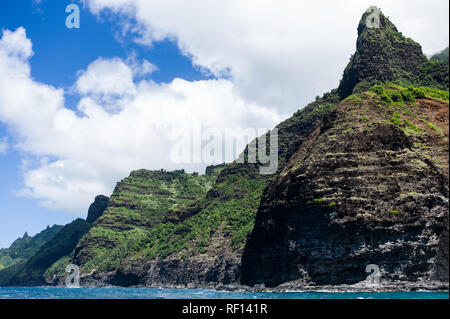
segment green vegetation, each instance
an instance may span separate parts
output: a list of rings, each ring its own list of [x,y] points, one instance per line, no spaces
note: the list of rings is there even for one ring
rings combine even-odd
[[[60,231],[48,242],[41,247],[38,252],[31,257],[23,266],[19,268],[9,280],[9,284],[21,285],[26,283],[27,284],[39,285],[45,283],[44,276],[45,271],[56,261],[65,256],[70,254],[75,247],[79,240],[90,228],[91,224],[82,219],[78,219],[67,225]]]
[[[370,89],[369,91],[371,91],[379,95],[381,95],[386,92],[385,91],[384,87],[381,85],[377,85],[379,84],[375,85],[371,88]]]
[[[185,258],[193,254],[205,253],[210,245],[214,244],[213,239],[216,234],[230,239],[232,248],[243,248],[248,234],[252,229],[261,194],[267,184],[267,178],[261,175],[251,178],[241,164],[233,164],[235,171],[231,174],[227,174],[225,179],[217,183],[214,187],[213,192],[218,197],[206,197],[181,210],[181,214],[171,218],[166,222],[160,223],[149,229],[139,229],[135,228],[131,231],[119,232],[99,226],[94,228],[90,233],[91,239],[98,238],[118,243],[113,249],[99,249],[93,258],[84,265],[85,270],[99,269],[106,270],[116,269],[124,258],[136,258],[144,255],[147,259],[162,258],[183,251]],[[200,211],[191,217],[184,219],[184,213],[189,214],[191,210]]]
[[[410,87],[406,88],[400,85],[390,82],[388,82],[382,85],[378,84],[373,86],[369,91],[376,93],[384,103],[388,105],[395,104],[401,106],[405,104],[415,104],[416,99],[421,99],[425,98],[436,99],[446,102],[450,101],[449,100],[449,92],[444,90],[437,89],[428,87]]]
[[[353,94],[349,96],[344,100],[344,101],[356,103],[357,104],[361,104],[363,102],[362,98],[358,95],[357,94]]]
[[[415,104],[416,102],[415,98],[411,91],[409,90],[401,90],[401,96],[404,102],[408,104]]]
[[[367,28],[366,23],[367,13],[363,15],[358,28],[357,51],[352,56],[345,70],[338,90],[341,97],[343,99],[352,94],[367,91],[374,81],[381,80],[401,81],[413,86],[419,77],[421,66],[427,62],[426,58],[423,54],[420,45],[409,38],[404,37],[387,17],[381,14],[382,27],[378,28]],[[440,74],[441,69],[429,68],[424,67],[421,73],[422,77],[430,77],[434,82],[438,83],[440,77],[435,78],[434,74]],[[380,92],[380,96],[385,104],[392,104],[391,97]],[[378,61],[372,60],[373,52],[377,52]],[[408,59],[405,59],[405,51],[408,52]]]
[[[68,255],[59,259],[48,268],[45,272],[43,276],[43,279],[47,282],[52,282],[53,279],[57,276],[65,273],[66,271],[66,267],[71,264],[72,264],[72,255]]]
[[[423,53],[420,45],[409,38],[404,37],[386,16],[381,13],[382,26],[378,28],[367,28],[366,21],[367,13],[362,18],[358,27],[357,51],[352,55],[343,75],[338,91],[342,99],[356,93],[367,91],[378,80],[391,81],[406,87],[427,87],[448,91],[449,85],[448,54],[448,48],[441,53],[428,60]],[[381,100],[386,104],[407,102],[405,103],[413,103],[409,96],[400,98],[397,92],[392,96],[379,92]],[[378,61],[371,59],[373,52],[377,52]],[[407,58],[404,57],[407,51]]]
[[[424,130],[411,123],[408,119],[401,119],[398,111],[395,111],[391,119],[391,122],[401,129],[406,133],[412,134],[416,133],[420,133],[424,132]]]
[[[64,226],[55,225],[51,227],[46,227],[48,228],[31,238],[27,233],[22,237],[13,242],[13,244],[8,248],[0,249],[0,263],[3,267],[1,268],[6,268],[15,264],[21,263],[25,261],[36,253],[41,247],[55,236]]]
[[[5,286],[10,285],[10,282],[14,275],[24,267],[25,263],[26,262],[20,262],[4,268],[0,271],[0,286]]]
[[[124,221],[131,220],[133,225],[144,225],[151,227],[159,223],[165,216],[168,211],[181,207],[202,196],[211,188],[217,175],[210,175],[186,174],[183,170],[171,172],[139,170],[131,173],[129,177],[123,180],[119,183],[110,200],[111,204],[101,219],[101,224],[111,224],[120,220]]]
[[[419,69],[419,73],[416,79],[412,84],[415,86],[434,88],[444,90],[448,90],[449,84],[449,74],[448,63],[446,64],[440,61],[431,59],[425,62]]]
[[[399,113],[396,110],[396,113],[395,111],[391,120],[396,126],[402,126],[403,124],[403,122],[401,121]]]
[[[424,130],[420,128],[419,128],[413,124],[407,119],[404,119],[405,124],[407,125],[408,129],[414,132],[420,133],[425,131]]]
[[[407,89],[411,91],[412,91],[414,96],[417,98],[426,98],[424,97],[441,100],[445,102],[449,102],[449,91],[447,90],[443,90],[427,87],[411,88],[411,87]]]
[[[109,202],[105,211],[92,207],[90,223],[99,217],[94,226],[82,220],[78,220],[68,225],[42,247],[28,260],[23,259],[8,267],[14,258],[9,254],[0,255],[0,282],[28,282],[41,283],[45,280],[49,281],[65,272],[65,266],[72,262],[80,265],[85,273],[96,271],[110,271],[133,267],[133,263],[168,258],[187,260],[191,258],[211,259],[220,257],[217,252],[223,248],[239,257],[252,230],[263,193],[272,177],[259,174],[257,165],[232,163],[210,171],[206,175],[188,174],[183,170],[173,172],[140,170],[132,172],[129,177],[119,182],[110,199],[103,198],[103,203]],[[370,133],[365,138],[379,137],[385,140],[385,136],[374,134],[375,128],[380,127],[380,133],[399,133],[394,125],[409,135],[416,134],[410,140],[427,143],[420,134],[425,131],[414,124],[424,125],[418,121],[424,119],[414,106],[419,99],[430,98],[448,102],[448,73],[441,62],[426,59],[417,43],[403,36],[384,15],[381,29],[369,29],[362,22],[358,29],[358,51],[352,57],[345,71],[339,89],[326,93],[279,125],[279,173],[300,147],[306,140],[315,157],[325,154],[333,156],[354,149],[353,140],[344,146],[336,142],[340,132],[355,131],[347,136]],[[335,188],[322,188],[318,196],[325,197],[312,199],[312,203],[329,210],[337,205]],[[328,133],[326,145],[320,145],[314,141],[311,132],[320,132],[319,139]],[[385,159],[395,163],[399,161],[395,150],[387,146],[389,154]],[[357,203],[367,201],[358,194],[347,196],[349,200]],[[434,131],[443,132],[439,127],[424,121]],[[409,165],[424,165],[421,161],[409,160]],[[376,187],[379,192],[388,191],[385,184]],[[355,160],[353,170],[360,169],[359,161]],[[381,83],[376,79],[391,79],[391,82]],[[390,212],[399,216],[401,207]],[[348,110],[343,121],[342,109]],[[343,97],[345,101],[333,112]],[[369,212],[364,212],[361,216],[370,216]],[[315,152],[317,146],[323,153]],[[405,149],[406,155],[413,150]],[[407,143],[400,140],[401,147]],[[297,166],[288,166],[295,171]],[[375,52],[378,59],[373,58]]]
[[[113,270],[129,264],[138,259],[180,258],[184,260],[202,254],[207,254],[208,258],[214,258],[217,247],[228,247],[237,254],[241,252],[247,237],[252,229],[262,193],[272,176],[260,175],[258,165],[232,163],[212,169],[208,168],[205,176],[197,174],[187,174],[183,171],[170,172],[141,170],[133,172],[129,177],[119,182],[111,197],[108,208],[92,229],[82,238],[70,256],[66,256],[51,265],[44,276],[48,279],[60,275],[69,261],[81,265],[84,272]],[[314,124],[335,108],[339,101],[337,91],[333,90],[298,112],[292,117],[279,125],[279,170],[283,167],[290,149],[290,145],[297,139],[310,133]]]
[[[167,229],[163,221],[171,211],[179,209],[186,209],[191,203],[205,195],[211,188],[222,168],[215,170],[209,169],[210,175],[188,174],[182,170],[169,172],[163,170],[159,171],[138,170],[131,173],[129,177],[119,182],[110,199],[110,203],[106,211],[91,230],[82,239],[79,244],[81,251],[80,256],[74,256],[87,270],[94,269],[116,269],[120,264],[122,259],[131,252],[137,253],[145,248],[147,238],[151,237],[154,232],[162,231],[158,236],[163,236]],[[171,230],[181,236],[189,231],[186,229],[173,227]]]
[[[398,102],[402,103],[404,101],[403,98],[403,94],[402,96],[401,92],[397,91],[393,91],[390,93],[390,97],[393,103],[394,102]]]
[[[293,115],[302,119],[305,119],[305,117],[311,117],[309,118],[315,117],[319,115],[322,115],[327,113],[331,110],[336,106],[336,103],[322,103],[324,104],[319,104],[314,110],[312,113],[306,113],[301,111],[303,110],[298,111]]]
[[[447,65],[449,65],[449,47],[448,47],[442,51],[441,52],[436,54],[431,57],[432,60],[437,60],[442,62]]]
[[[445,135],[443,130],[432,123],[431,123],[427,121],[423,120],[423,122],[427,124],[432,130],[436,131],[439,135],[443,136]]]
[[[426,95],[424,91],[419,88],[415,88],[411,87],[407,89],[411,92],[412,96],[416,99],[421,99],[426,98]]]
[[[374,85],[369,91],[376,93],[380,98],[380,99],[383,103],[387,105],[391,105],[393,101],[393,100],[391,96],[387,90],[381,85]]]
[[[317,204],[324,204],[326,203],[326,199],[325,198],[322,198],[318,199],[313,199],[313,202]],[[336,202],[335,201],[331,201],[326,205],[331,208],[335,206],[336,204]]]
[[[61,258],[70,254],[73,250],[82,236],[87,233],[91,227],[91,223],[82,219],[78,219],[65,226],[58,226],[54,229],[49,228],[34,237],[46,237],[47,241],[28,259],[12,265],[0,271],[0,285],[36,285],[45,284],[44,273],[51,265]],[[108,197],[99,194],[90,206],[87,219],[93,222],[102,215],[108,202]],[[24,235],[24,238],[29,239],[30,237]]]

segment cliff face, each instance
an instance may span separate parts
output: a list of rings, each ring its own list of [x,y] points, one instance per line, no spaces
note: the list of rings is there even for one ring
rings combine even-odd
[[[273,177],[259,174],[259,165],[231,163],[231,164],[208,167],[205,176],[192,175],[179,172],[152,172],[143,170],[135,172],[118,184],[110,200],[106,211],[87,235],[82,238],[70,258],[62,259],[47,271],[48,284],[63,283],[65,265],[72,263],[80,265],[82,270],[82,282],[88,285],[116,285],[125,286],[138,285],[178,287],[193,286],[214,286],[228,284],[240,284],[241,258],[248,233],[253,229],[256,212],[259,206],[261,195],[268,182]],[[297,146],[322,120],[325,114],[338,103],[338,94],[334,91],[326,94],[278,126],[279,132],[279,159],[281,167],[294,152]]]
[[[215,287],[223,285],[240,285],[241,271],[241,258],[248,234],[253,228],[256,214],[262,194],[272,176],[260,175],[258,165],[232,163],[218,167],[220,172],[213,186],[203,198],[167,213],[162,222],[151,229],[140,241],[140,247],[133,250],[125,256],[117,267],[108,271],[98,271],[85,276],[85,283],[95,285],[102,283],[125,286],[143,284],[148,286],[181,287]],[[280,168],[292,156],[295,149],[322,120],[325,114],[337,104],[338,98],[335,90],[325,95],[278,126],[279,134],[279,156]],[[207,171],[211,176],[211,167]]]
[[[207,176],[202,176],[194,174],[187,174],[183,171],[172,172],[139,170],[131,173],[129,177],[118,183],[108,203],[105,211],[102,215],[94,224],[87,234],[83,236],[75,248],[69,259],[59,261],[59,264],[72,263],[79,265],[82,269],[84,275],[103,274],[116,271],[125,264],[127,259],[136,260],[143,252],[145,240],[154,227],[159,226],[170,210],[182,207],[204,195],[211,187],[217,175],[211,174]],[[52,282],[60,280],[57,270],[65,268],[60,265],[55,265],[48,275]]]
[[[346,99],[327,115],[322,123],[299,144],[294,154],[279,175],[265,189],[256,218],[255,227],[248,239],[242,261],[242,283],[248,285],[262,284],[273,287],[282,284],[296,287],[351,284],[359,283],[367,277],[365,267],[370,264],[379,265],[385,285],[394,282],[420,284],[436,280],[448,283],[448,68],[442,62],[426,60],[418,44],[402,36],[391,22],[376,8],[370,8],[363,16],[358,28],[357,49],[345,71],[338,90],[340,97]],[[406,88],[399,85],[412,83],[428,85],[422,88]]]
[[[250,285],[261,284],[273,286],[292,281],[299,286],[353,284],[363,281],[367,277],[365,266],[373,263],[380,267],[383,280],[417,282],[428,281],[437,276],[445,281],[444,273],[448,266],[448,227],[448,103],[430,96],[410,102],[383,102],[386,96],[406,96],[409,90],[394,85],[383,88],[377,87],[373,91],[351,96],[340,104],[308,138],[300,147],[281,173],[268,187],[263,194],[254,229],[247,243],[242,263],[242,283]]]
[[[234,163],[207,168],[206,175],[187,174],[183,171],[172,172],[139,170],[118,183],[110,199],[99,197],[89,210],[88,218],[93,223],[65,255],[48,267],[44,276],[47,284],[62,284],[66,265],[72,263],[81,266],[83,285],[95,286],[101,285],[171,287],[216,287],[224,285],[264,285],[272,287],[285,284],[298,288],[310,286],[349,284],[358,283],[366,278],[365,267],[369,264],[378,264],[385,282],[409,283],[415,287],[432,280],[448,283],[448,114],[448,67],[441,62],[426,60],[418,44],[402,36],[391,22],[380,13],[379,28],[372,27],[376,20],[367,19],[373,12],[367,11],[359,24],[357,51],[345,71],[339,88],[325,94],[277,126],[279,139],[279,168],[274,175],[260,175],[258,165]]]
[[[90,206],[88,210],[88,215],[86,219],[88,223],[92,224],[99,218],[100,218],[106,209],[109,199],[107,196],[102,195],[98,195]]]

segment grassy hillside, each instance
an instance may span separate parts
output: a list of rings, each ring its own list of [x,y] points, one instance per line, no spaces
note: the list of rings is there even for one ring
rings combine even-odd
[[[82,219],[77,219],[63,228],[52,240],[42,246],[40,250],[27,261],[9,280],[8,285],[41,285],[45,283],[44,277],[43,276],[46,270],[55,262],[61,258],[70,254],[73,250],[81,237],[90,230],[91,224]]]
[[[449,47],[448,47],[442,51],[441,52],[434,55],[433,55],[431,59],[437,60],[442,62],[448,66],[449,64]]]
[[[101,195],[96,197],[94,202],[90,205],[87,218],[90,222],[86,221],[82,219],[78,219],[65,226],[57,226],[58,232],[49,238],[49,228],[40,234],[48,234],[44,237],[49,240],[39,247],[39,249],[28,258],[24,259],[17,263],[9,266],[0,271],[0,286],[9,285],[20,286],[37,285],[41,285],[45,283],[44,276],[45,271],[54,263],[58,260],[69,255],[73,250],[82,236],[89,231],[93,222],[102,215],[108,202],[108,197]],[[14,245],[14,248],[20,251],[20,245]],[[64,272],[65,268],[60,271]]]
[[[75,251],[74,261],[83,266],[87,272],[93,269],[110,270],[117,268],[124,257],[134,251],[144,247],[144,240],[152,230],[156,226],[164,219],[169,211],[183,206],[203,196],[212,186],[217,177],[218,171],[208,175],[188,174],[183,171],[176,171],[172,172],[139,170],[131,173],[129,177],[118,183],[112,195],[107,208],[105,212],[86,236],[82,238]]]
[[[33,255],[38,251],[40,247],[53,238],[64,226],[55,225],[51,227],[48,227],[43,231],[32,237],[29,237],[27,233],[22,237],[13,242],[13,244],[8,248],[4,249],[0,249],[0,269],[8,267],[25,261]]]

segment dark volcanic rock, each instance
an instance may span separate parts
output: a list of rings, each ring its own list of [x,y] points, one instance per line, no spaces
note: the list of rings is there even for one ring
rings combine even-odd
[[[141,285],[148,287],[187,287],[191,288],[200,287],[206,287],[213,288],[218,285],[239,284],[240,276],[240,258],[236,257],[235,253],[221,255],[220,258],[192,258],[188,260],[176,259],[158,259],[144,262],[140,260],[135,263],[122,265],[120,269],[106,274],[102,273],[94,274],[92,277],[98,276],[102,282],[112,285],[127,287]]]
[[[449,218],[448,213],[444,222],[445,228],[440,237],[439,242],[439,249],[436,264],[435,272],[433,278],[439,281],[445,282],[449,283]]]
[[[107,206],[109,199],[107,196],[102,195],[98,195],[90,206],[88,211],[88,215],[86,221],[92,224],[100,217],[101,217]]]
[[[296,281],[298,285],[331,285],[354,284],[366,279],[365,267],[370,264],[379,265],[384,281],[400,281],[417,283],[437,279],[448,282],[448,246],[448,145],[448,128],[445,136],[437,137],[434,132],[417,129],[414,133],[388,122],[392,110],[375,104],[372,95],[366,95],[357,103],[352,98],[340,104],[335,112],[330,113],[321,127],[316,129],[300,147],[280,174],[265,190],[257,216],[254,229],[247,243],[242,262],[242,283],[248,285],[262,284],[273,287],[286,282]],[[426,115],[427,102],[411,107],[411,112]],[[363,116],[358,120],[352,110],[356,108]],[[439,107],[448,114],[448,105],[442,103]],[[444,129],[449,121],[444,119],[439,125]],[[419,141],[425,142],[426,146],[417,147]],[[367,117],[372,123],[364,124]],[[417,119],[414,123],[421,125]]]
[[[392,22],[379,11],[380,22],[379,27],[368,27],[367,22],[368,16],[377,9],[372,6],[363,16],[358,27],[358,36],[356,53],[352,56],[350,62],[344,72],[343,78],[339,87],[339,93],[342,98],[345,98],[351,94],[359,82],[370,82],[375,80],[382,82],[395,80],[412,81],[419,73],[419,69],[422,64],[426,62],[426,58],[422,52],[421,46],[417,43],[410,39],[406,38],[400,33]]]

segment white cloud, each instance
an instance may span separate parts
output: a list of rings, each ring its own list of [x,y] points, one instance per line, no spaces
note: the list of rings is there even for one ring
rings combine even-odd
[[[9,137],[1,137],[0,140],[0,155],[5,154],[6,154],[7,150],[9,149],[8,138]]]
[[[157,66],[153,64],[149,61],[145,59],[139,61],[136,56],[136,52],[131,52],[133,53],[129,56],[125,62],[128,64],[131,69],[135,77],[143,77],[147,75],[149,75],[158,70]]]
[[[65,107],[64,91],[31,79],[28,60],[33,54],[32,45],[22,27],[13,32],[4,29],[0,45],[0,121],[6,123],[17,141],[17,148],[32,158],[23,166],[25,187],[20,194],[39,199],[41,204],[49,208],[70,211],[83,215],[95,194],[111,192],[115,183],[134,169],[184,168],[200,170],[200,166],[171,165],[169,154],[176,127],[193,128],[199,121],[215,128],[238,127],[273,127],[280,119],[277,111],[287,116],[320,94],[337,86],[343,70],[355,48],[357,23],[365,9],[374,4],[382,8],[403,33],[422,44],[426,53],[436,52],[448,45],[448,1],[436,0],[427,1],[349,0],[344,2],[319,0],[312,2],[297,1],[241,0],[214,1],[194,0],[190,1],[174,0],[159,1],[139,0],[85,0],[92,12],[100,14],[107,12],[124,28],[124,34],[135,36],[136,42],[147,45],[167,38],[176,41],[180,49],[199,67],[218,76],[218,80],[192,82],[178,79],[166,84],[157,84],[144,77],[157,69],[148,61],[139,61],[132,54],[127,60],[98,58],[80,72],[74,88],[82,97],[75,112]]]
[[[193,59],[194,63],[218,75],[229,71],[236,92],[248,101],[274,107],[288,115],[303,106],[317,95],[336,87],[350,56],[355,50],[357,24],[363,12],[372,5],[377,5],[388,15],[404,34],[411,37],[423,45],[426,53],[437,52],[448,45],[448,0],[417,1],[405,0],[355,0],[337,1],[321,0],[313,1],[283,0],[228,0],[224,1],[186,0],[86,0],[92,12],[99,14],[111,12],[137,19],[138,25],[130,25],[130,21],[124,23],[126,31],[137,34],[139,43],[150,43],[167,38],[176,40],[180,48]]]
[[[132,71],[122,60],[117,58],[106,60],[102,58],[99,58],[90,64],[86,71],[81,73],[76,83],[76,87],[80,93],[85,95],[89,94],[96,95],[113,95],[122,96],[125,94],[134,94],[133,74]]]
[[[174,164],[170,162],[170,149],[175,142],[172,138],[178,128],[191,128],[199,122],[213,128],[244,127],[273,127],[280,119],[277,113],[259,105],[248,103],[236,94],[232,82],[225,79],[190,82],[178,78],[167,84],[158,84],[138,77],[133,69],[134,63],[117,59],[96,59],[80,74],[75,86],[82,96],[76,113],[64,106],[64,91],[35,81],[30,77],[29,54],[16,55],[17,48],[26,48],[30,42],[26,37],[23,28],[13,32],[5,31],[0,44],[0,121],[6,123],[17,139],[17,148],[38,160],[30,162],[23,166],[24,188],[19,194],[40,200],[40,204],[48,208],[74,212],[83,215],[94,195],[102,193],[109,194],[117,181],[128,175],[131,170],[142,168],[157,169],[163,168],[170,169],[183,168],[200,171],[205,165],[192,165]],[[9,37],[17,38],[13,46],[9,47]],[[109,101],[99,97],[110,96]],[[110,112],[113,104],[115,112]]]
[[[2,38],[0,42],[0,50],[12,57],[16,57],[24,59],[31,57],[33,54],[32,48],[32,44],[30,40],[26,38],[26,33],[24,27],[20,27],[14,32],[7,30],[3,30],[3,34]]]

